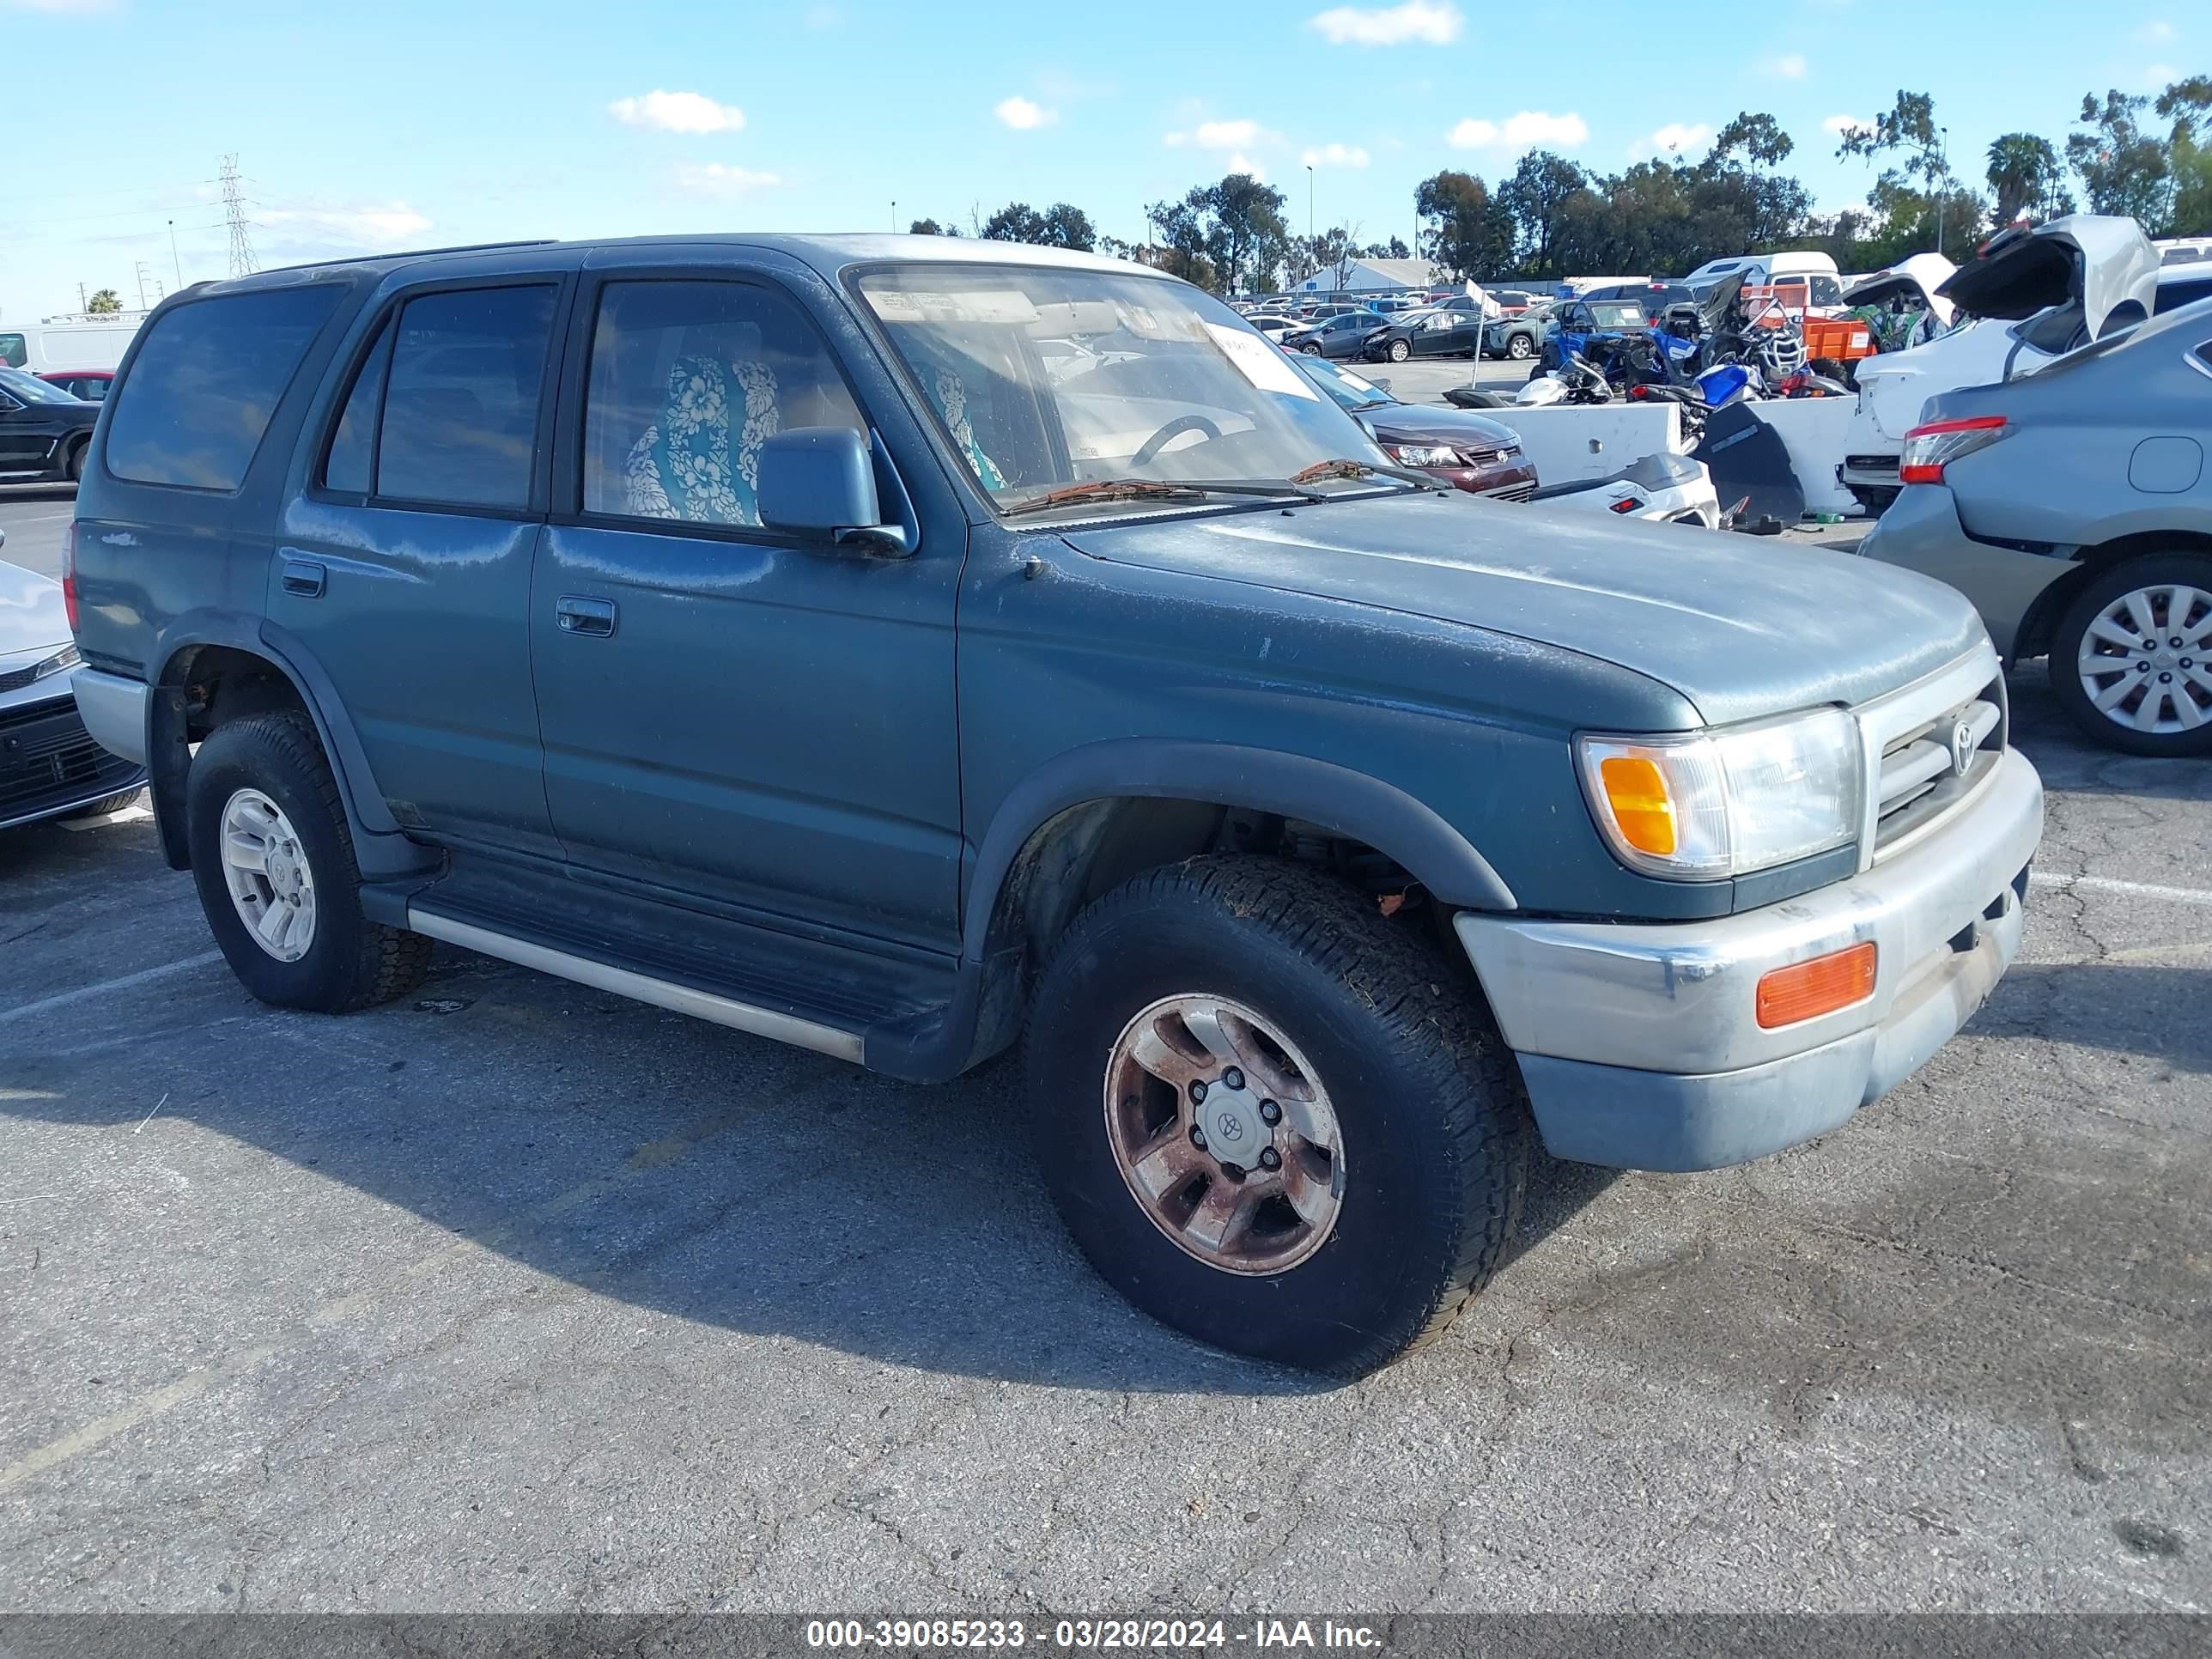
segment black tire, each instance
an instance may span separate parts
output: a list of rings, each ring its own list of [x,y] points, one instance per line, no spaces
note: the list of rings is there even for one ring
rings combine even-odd
[[[71,817],[97,817],[119,811],[138,800],[143,792],[143,785],[101,799],[77,810]]]
[[[1403,362],[1411,356],[1410,346],[1403,338],[1389,341],[1387,349],[1387,356],[1392,362]]]
[[[1517,360],[1526,360],[1534,356],[1534,347],[1525,334],[1515,334],[1509,338],[1506,346],[1506,355],[1510,358]]]
[[[1037,987],[1029,1020],[1024,1067],[1040,1167],[1069,1231],[1102,1277],[1144,1312],[1216,1347],[1303,1369],[1355,1376],[1440,1334],[1487,1279],[1519,1218],[1532,1122],[1514,1059],[1452,968],[1351,888],[1303,867],[1253,858],[1202,858],[1140,874],[1089,907],[1069,928]],[[1163,997],[1200,992],[1231,998],[1279,1024],[1322,1077],[1344,1135],[1342,1203],[1328,1240],[1297,1264],[1269,1276],[1226,1272],[1186,1252],[1134,1199],[1110,1145],[1103,1091],[1109,1056],[1135,1014]]]
[[[234,974],[257,999],[274,1006],[331,1013],[354,1011],[401,996],[422,982],[432,941],[368,920],[358,903],[361,879],[337,786],[305,714],[279,712],[221,725],[199,747],[186,779],[185,814],[192,874],[210,927]],[[259,790],[279,807],[296,830],[316,896],[313,936],[307,951],[294,962],[280,961],[254,941],[231,897],[222,869],[220,825],[224,809],[237,790]]]
[[[82,482],[89,446],[89,438],[76,441],[68,450],[64,465],[64,472],[67,480],[71,483]]]
[[[1320,356],[1324,355],[1322,349],[1320,345],[1314,343],[1307,343],[1298,349],[1306,355]]]
[[[2188,586],[2212,597],[2212,555],[2178,552],[2126,559],[2095,574],[2079,590],[2051,632],[2049,646],[2050,681],[2059,705],[2091,740],[2138,756],[2183,758],[2212,754],[2212,720],[2192,728],[2164,732],[2139,731],[2098,708],[2082,682],[2077,665],[2081,646],[2093,623],[2109,606],[2132,591],[2173,585]],[[2205,665],[2188,647],[2172,647],[2172,638],[2203,638],[2212,615],[2197,617],[2182,635],[2170,631],[2184,619],[2163,617],[2155,647],[2140,655],[2151,667],[2142,678],[2154,683],[2160,673],[2172,676],[2166,685],[2177,696],[2189,695],[2181,661],[2201,672]]]

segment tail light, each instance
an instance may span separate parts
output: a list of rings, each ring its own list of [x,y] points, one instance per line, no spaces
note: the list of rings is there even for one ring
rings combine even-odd
[[[1905,436],[1899,466],[1899,480],[1905,483],[1941,483],[1948,464],[1991,444],[2007,435],[2008,420],[2000,415],[1929,422],[1911,428]]]
[[[64,532],[62,584],[67,622],[73,637],[78,630],[79,599],[76,575],[76,546],[79,524],[73,517]]]

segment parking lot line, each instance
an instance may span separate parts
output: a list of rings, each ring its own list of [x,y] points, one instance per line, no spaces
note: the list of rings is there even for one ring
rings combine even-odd
[[[194,956],[0,1011],[0,1026],[113,991],[126,989],[221,960],[221,951],[212,950]]]
[[[2165,902],[2212,908],[2212,890],[2139,883],[2116,878],[2089,876],[2066,876],[2038,872],[2031,876],[2031,885],[2069,890],[2078,889],[2160,900]]]

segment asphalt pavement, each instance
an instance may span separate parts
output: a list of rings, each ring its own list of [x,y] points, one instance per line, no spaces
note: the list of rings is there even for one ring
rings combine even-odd
[[[74,510],[74,485],[0,485],[0,532],[5,534],[6,544],[0,548],[0,559],[57,579],[60,577],[64,533]]]
[[[1037,1188],[1012,1067],[926,1090],[443,947],[429,984],[397,1006],[338,1019],[258,1006],[215,957],[187,878],[164,868],[143,816],[0,835],[0,1610],[885,1610],[2212,1608],[2212,1024],[2204,1018],[2212,943],[2212,771],[2118,758],[2075,741],[2034,671],[2015,678],[2019,738],[2053,789],[2023,958],[1969,1030],[1895,1095],[1824,1140],[1736,1170],[1671,1178],[1542,1164],[1517,1255],[1442,1343],[1353,1386],[1333,1387],[1203,1351],[1131,1311],[1088,1273]]]

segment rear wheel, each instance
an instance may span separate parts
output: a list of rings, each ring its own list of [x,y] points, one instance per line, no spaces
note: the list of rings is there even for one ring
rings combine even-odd
[[[1358,1375],[1443,1330],[1488,1277],[1517,1218],[1528,1158],[1528,1109],[1511,1056],[1449,967],[1352,889],[1299,867],[1251,859],[1206,858],[1145,873],[1098,900],[1073,923],[1039,983],[1029,1024],[1025,1069],[1040,1166],[1066,1224],[1099,1273],[1143,1311],[1202,1340],[1246,1355],[1316,1370]]]
[[[186,779],[186,823],[193,877],[211,930],[234,973],[255,997],[276,1006],[328,1012],[349,1012],[399,996],[419,983],[428,965],[430,940],[368,920],[358,900],[361,880],[338,787],[306,714],[283,712],[221,725],[199,747]]]
[[[2084,732],[2101,743],[2141,756],[2176,757],[2212,754],[2212,556],[2192,552],[2129,559],[2092,578],[2077,594],[2053,631],[2049,651],[2051,684],[2062,706]]]
[[[65,471],[68,480],[72,483],[81,482],[84,471],[89,444],[89,439],[77,441],[70,449],[65,462]]]

